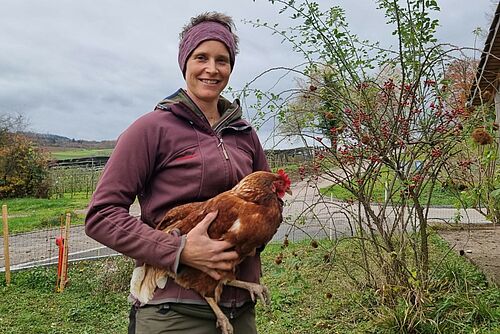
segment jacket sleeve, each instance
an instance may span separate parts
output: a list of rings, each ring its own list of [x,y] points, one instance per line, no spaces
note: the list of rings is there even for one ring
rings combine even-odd
[[[87,235],[101,243],[123,254],[135,259],[140,263],[145,263],[166,268],[176,273],[179,257],[184,245],[185,238],[178,235],[166,234],[158,230],[129,214],[129,209],[138,194],[147,189],[147,183],[154,172],[159,134],[157,128],[148,121],[148,117],[143,116],[129,127],[120,137],[99,181],[89,206],[86,218],[85,230]]]

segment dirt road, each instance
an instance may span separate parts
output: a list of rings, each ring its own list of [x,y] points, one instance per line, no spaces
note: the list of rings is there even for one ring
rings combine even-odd
[[[441,230],[439,232],[440,236],[444,238],[453,249],[453,250],[466,257],[484,272],[490,282],[500,286],[500,226],[493,227],[492,224],[484,226],[475,226],[472,228]]]

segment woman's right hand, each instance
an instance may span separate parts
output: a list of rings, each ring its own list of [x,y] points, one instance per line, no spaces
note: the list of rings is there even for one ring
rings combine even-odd
[[[206,273],[216,280],[221,279],[220,271],[232,271],[239,255],[234,251],[227,251],[234,246],[230,242],[211,239],[208,235],[207,231],[211,223],[217,217],[217,212],[211,212],[187,234],[185,245],[180,255],[180,262],[184,264],[200,270]]]

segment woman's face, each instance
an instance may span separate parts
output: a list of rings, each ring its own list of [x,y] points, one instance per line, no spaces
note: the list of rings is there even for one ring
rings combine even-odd
[[[230,56],[225,44],[221,42],[213,40],[209,40],[201,43],[192,53],[189,57],[186,64],[186,75],[187,93],[195,103],[199,102],[210,103],[218,100],[222,91],[227,85],[231,71]]]

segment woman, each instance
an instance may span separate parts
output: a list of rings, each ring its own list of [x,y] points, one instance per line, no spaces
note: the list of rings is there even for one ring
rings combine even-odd
[[[180,263],[200,269],[218,280],[217,270],[231,270],[231,262],[238,257],[228,242],[210,239],[207,234],[207,228],[216,215],[210,214],[186,236],[168,235],[153,229],[169,209],[180,204],[205,200],[231,188],[242,178],[253,171],[269,169],[264,153],[255,131],[241,117],[242,113],[238,100],[232,103],[221,96],[233,69],[237,52],[238,38],[232,31],[234,27],[232,19],[224,14],[212,12],[196,16],[181,32],[178,59],[187,87],[179,90],[159,103],[153,111],[139,118],[121,135],[105,169],[91,201],[86,220],[86,233],[103,244],[135,259],[138,266],[147,263],[156,266],[165,266],[175,273]],[[165,288],[156,290],[153,298],[148,305],[141,305],[134,300],[130,315],[129,333],[218,333],[212,311],[201,296],[190,290],[185,290],[170,279]],[[230,319],[236,333],[256,333],[254,305],[247,291],[227,286],[223,292],[220,303]],[[237,278],[257,283],[260,275],[260,259],[258,254],[248,258],[237,267]],[[141,207],[141,218],[137,219],[129,214],[129,208],[137,196]]]

